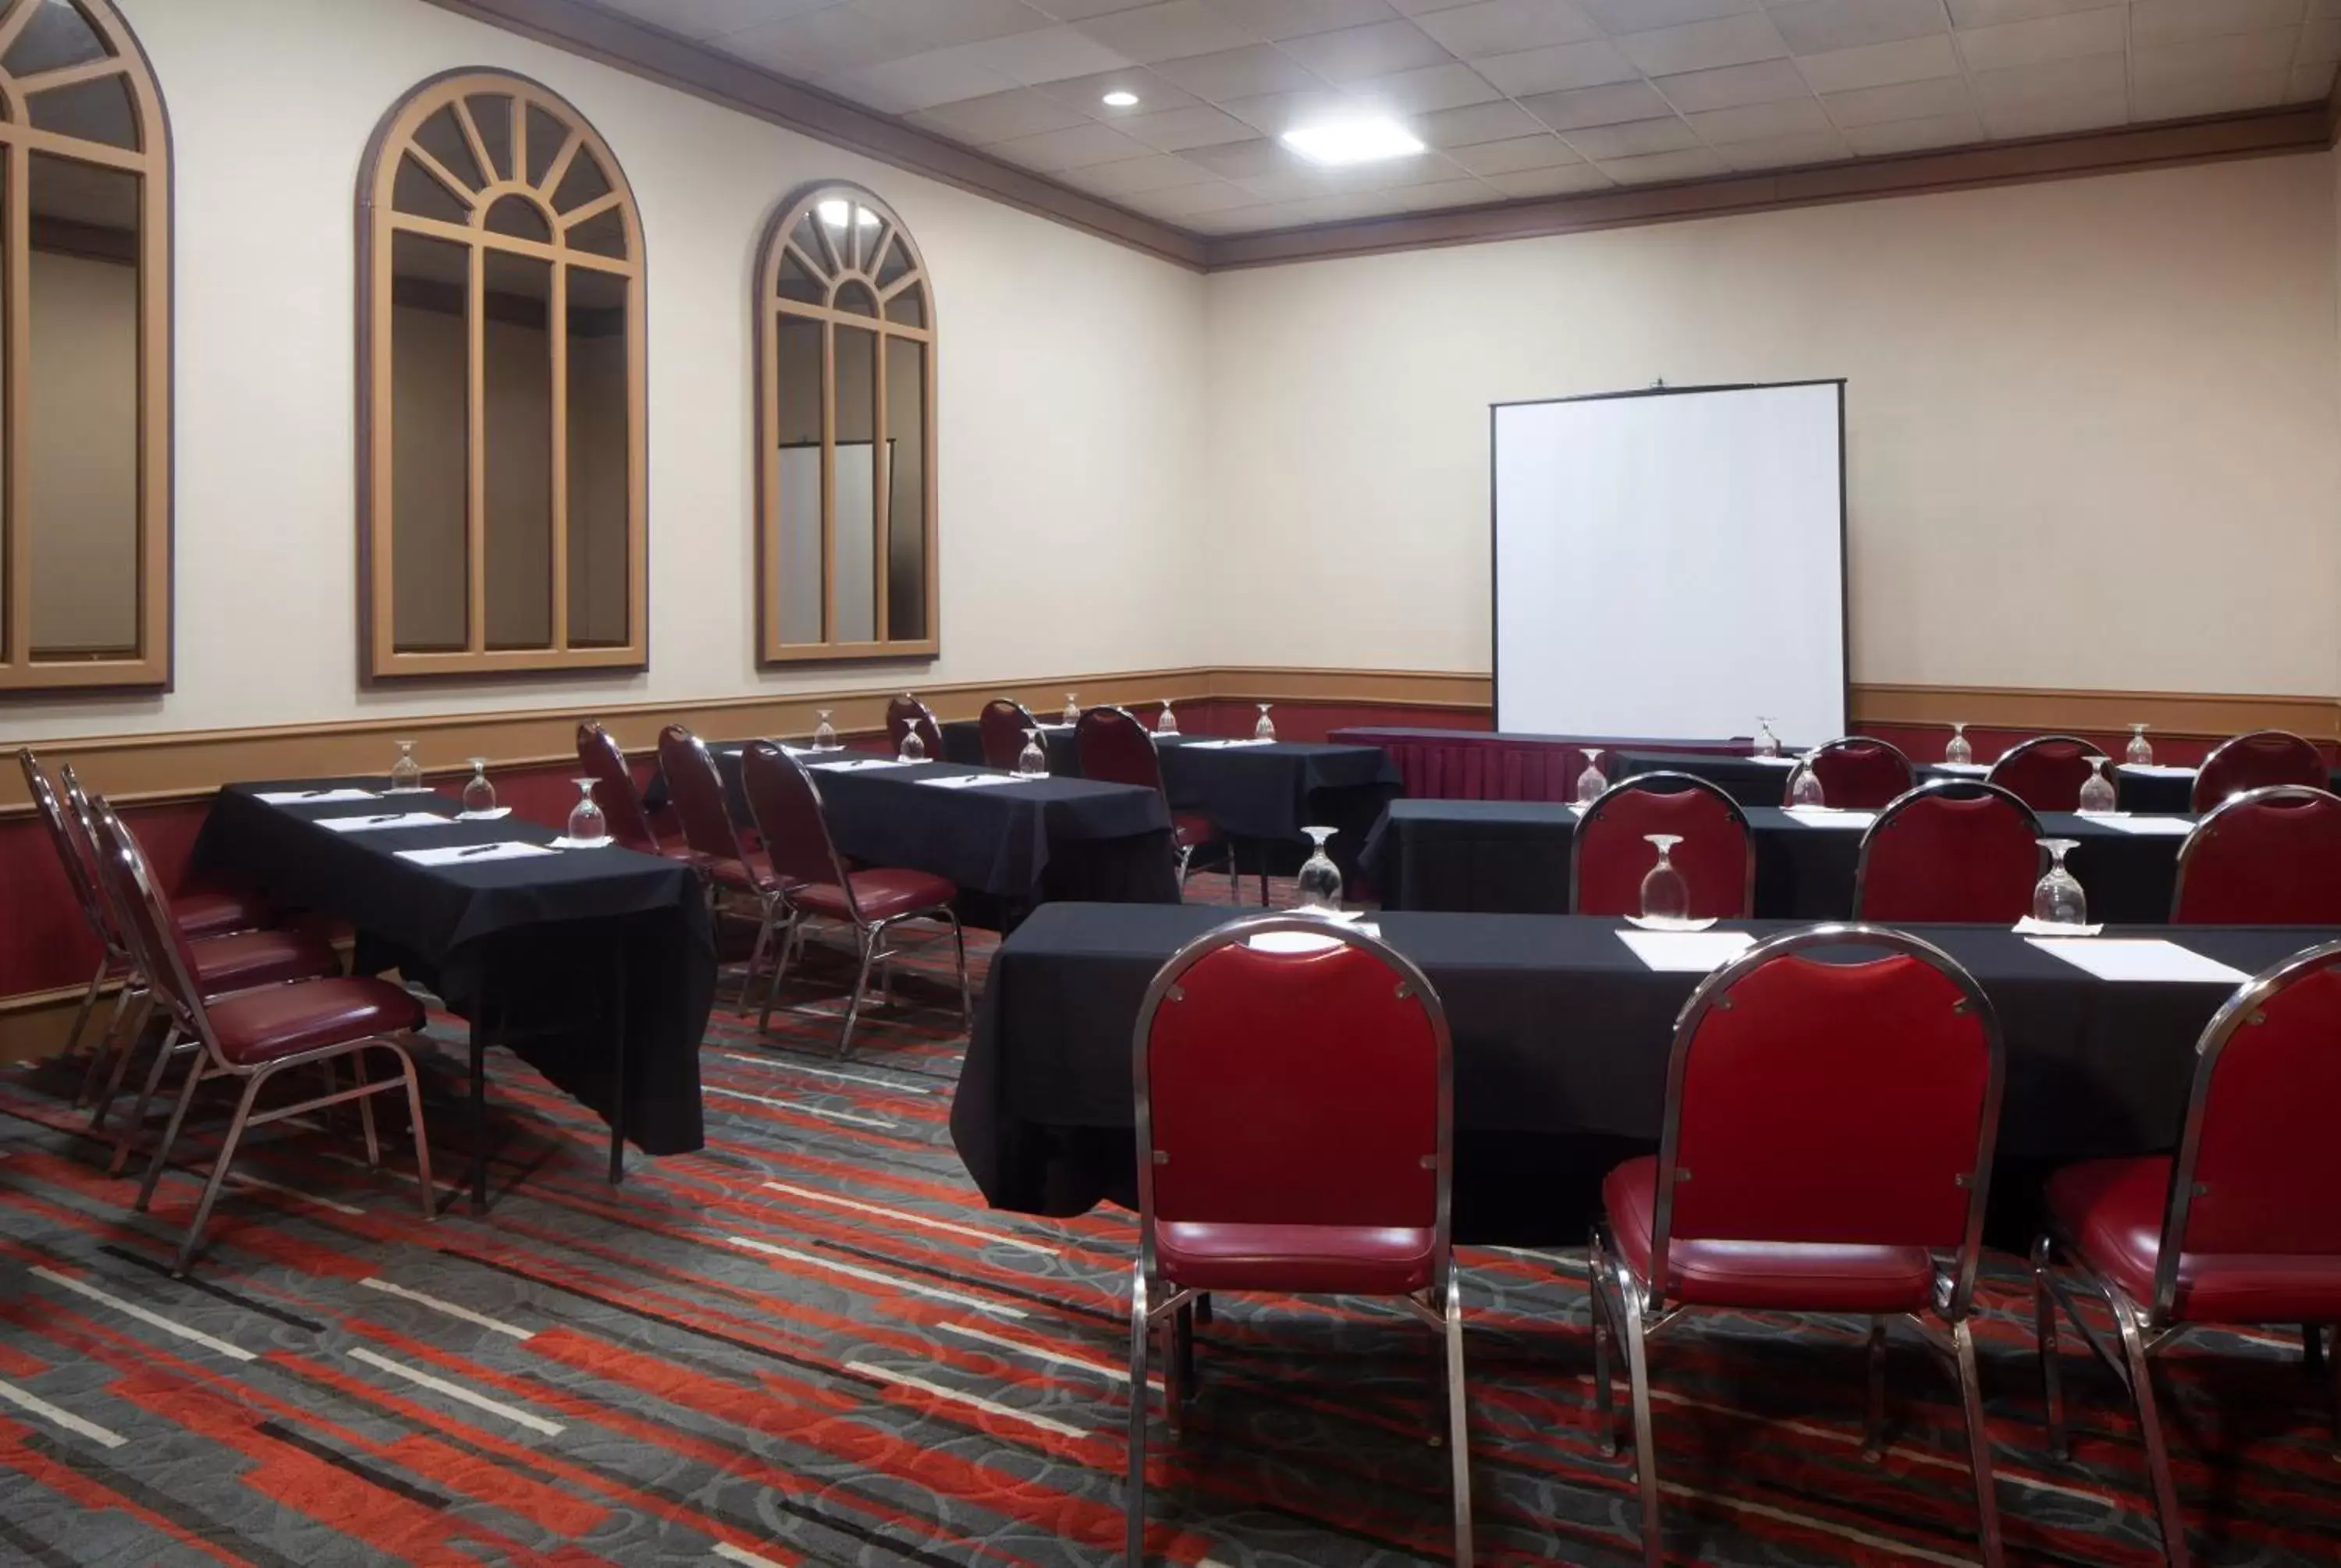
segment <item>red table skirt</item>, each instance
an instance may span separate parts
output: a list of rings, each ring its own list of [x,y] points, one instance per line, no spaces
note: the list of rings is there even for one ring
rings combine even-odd
[[[1564,801],[1575,799],[1575,781],[1585,767],[1585,748],[1656,749],[1743,755],[1751,750],[1751,742],[1645,738],[1569,737],[1403,728],[1354,727],[1331,731],[1329,740],[1380,746],[1392,757],[1403,779],[1406,796],[1415,799],[1439,799]]]

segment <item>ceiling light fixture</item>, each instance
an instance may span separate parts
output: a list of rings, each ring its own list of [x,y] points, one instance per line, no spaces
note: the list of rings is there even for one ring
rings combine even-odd
[[[1340,122],[1296,128],[1285,131],[1280,139],[1296,153],[1313,163],[1337,166],[1385,160],[1421,154],[1426,144],[1397,122],[1384,119]]]
[[[1126,90],[1115,90],[1103,94],[1102,102],[1107,107],[1124,108],[1134,106],[1140,102],[1138,95]]]
[[[828,199],[818,203],[817,212],[822,220],[832,228],[845,229],[852,220],[853,208],[848,202],[841,199]],[[876,214],[865,208],[859,211],[859,225],[864,228],[875,228],[880,221]]]

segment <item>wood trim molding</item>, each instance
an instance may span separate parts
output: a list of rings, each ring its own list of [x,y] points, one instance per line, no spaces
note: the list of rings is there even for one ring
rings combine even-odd
[[[2134,723],[2147,722],[2157,734],[2219,739],[2246,730],[2266,728],[2287,729],[2316,741],[2341,740],[2341,700],[2332,697],[1875,684],[1856,684],[1851,718],[1855,725],[1902,725],[1948,728],[1955,721],[1988,729],[2122,732]]]

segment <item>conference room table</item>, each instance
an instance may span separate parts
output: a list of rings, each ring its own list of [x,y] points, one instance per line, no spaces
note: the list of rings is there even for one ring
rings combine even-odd
[[[970,719],[945,721],[939,726],[943,744],[943,759],[971,767],[986,765],[980,721]],[[1051,776],[1080,777],[1079,759],[1072,724],[1052,719],[1041,721],[1041,738]]]
[[[1579,817],[1576,808],[1549,801],[1393,800],[1366,846],[1363,862],[1387,909],[1559,914],[1569,912],[1569,862]],[[2193,818],[2041,813],[2042,837],[2073,839],[2066,865],[2082,883],[2091,919],[2126,924],[2160,924],[2169,919],[2178,850]],[[1844,919],[1852,914],[1855,877],[1864,829],[1876,813],[1799,810],[1744,807],[1757,852],[1754,914],[1765,918]]]
[[[1793,751],[1773,759],[1662,749],[1626,749],[1608,754],[1603,760],[1604,772],[1613,781],[1652,771],[1680,771],[1715,783],[1744,806],[1780,806],[1784,800],[1788,779],[1798,758]],[[2127,812],[2152,815],[2188,812],[2197,769],[2188,766],[2115,764],[2118,809]],[[1918,783],[1948,779],[1982,781],[1989,771],[1989,763],[1952,764],[1912,759]],[[2341,793],[2341,769],[2330,773],[2326,786]]]
[[[457,820],[458,802],[432,791],[386,792],[378,777],[230,784],[218,792],[194,849],[195,867],[249,878],[274,900],[338,918],[356,930],[358,973],[393,968],[427,987],[469,1024],[473,1206],[486,1207],[486,1048],[503,1043],[610,1124],[609,1179],[622,1180],[626,1139],[652,1156],[692,1152],[703,1146],[699,1054],[714,992],[717,957],[699,875],[677,862],[618,848],[548,851],[555,831],[513,814],[491,820]],[[327,821],[398,817],[414,821],[356,831],[328,828]],[[412,852],[472,850],[472,855],[422,864]],[[491,858],[487,846],[529,846]]]
[[[1592,918],[1383,912],[1379,935],[1421,966],[1439,997],[1453,1036],[1456,1126],[1455,1226],[1459,1241],[1516,1245],[1580,1245],[1599,1205],[1599,1177],[1613,1162],[1653,1148],[1661,1128],[1673,1021],[1701,975],[1648,968],[1620,938],[1622,922]],[[1106,1202],[1135,1206],[1131,1041],[1146,986],[1172,952],[1226,917],[1214,908],[1054,905],[1039,911],[996,950],[951,1115],[952,1136],[966,1167],[994,1208],[1068,1216]],[[2236,983],[2103,980],[2002,927],[1926,926],[1916,929],[1970,970],[1990,1000],[2006,1041],[2007,1070],[1992,1232],[1998,1245],[2019,1247],[2028,1239],[2039,1173],[2069,1160],[2164,1151],[2176,1142],[2191,1082],[2197,1036]],[[2127,934],[2165,938],[2248,977],[2336,932],[2227,927],[2162,928]],[[1762,936],[1796,924],[1758,921],[1718,927]]]

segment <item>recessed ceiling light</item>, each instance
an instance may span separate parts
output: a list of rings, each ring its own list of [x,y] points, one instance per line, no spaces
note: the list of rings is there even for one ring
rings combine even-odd
[[[818,203],[817,210],[822,220],[832,228],[843,229],[852,221],[853,207],[847,201],[841,199],[828,199]],[[858,221],[861,227],[872,228],[878,226],[880,221],[876,214],[864,208],[860,210]]]
[[[1281,140],[1296,153],[1314,163],[1330,165],[1342,165],[1408,156],[1424,152],[1426,144],[1402,126],[1390,119],[1340,122],[1290,129],[1282,134]]]
[[[1120,108],[1134,106],[1140,102],[1138,95],[1126,90],[1116,90],[1103,94],[1102,102],[1107,106]]]

